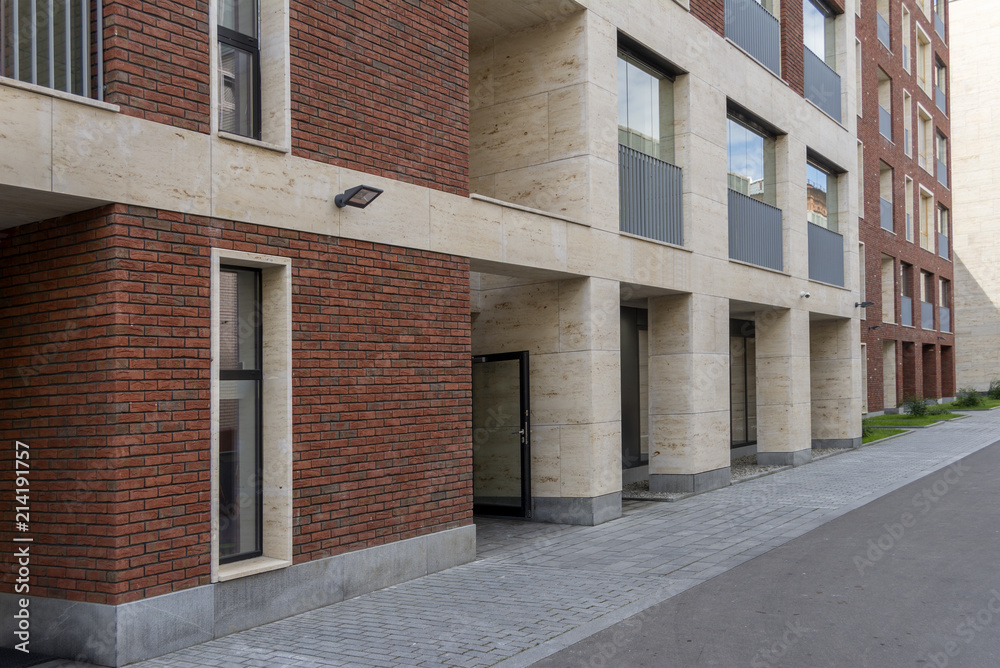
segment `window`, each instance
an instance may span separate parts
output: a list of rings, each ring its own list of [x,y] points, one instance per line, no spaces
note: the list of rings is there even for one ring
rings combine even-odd
[[[860,213],[860,217],[864,220],[865,214],[864,187],[864,146],[860,139],[857,143],[858,156],[857,161],[857,175],[858,197],[858,209]]]
[[[912,158],[912,98],[909,92],[904,89],[903,96],[903,112],[904,134],[904,154]]]
[[[878,93],[879,115],[879,130],[882,135],[891,141],[893,140],[892,129],[892,90],[890,77],[879,67],[878,74]]]
[[[890,25],[889,0],[877,0],[876,8],[877,14],[876,18],[877,22],[877,36],[879,40],[887,49],[891,49],[890,34]]]
[[[882,322],[895,323],[895,287],[894,282],[895,274],[893,257],[883,254],[881,256],[881,290],[882,312]]]
[[[931,44],[929,39],[919,24],[916,27],[917,50],[916,54],[917,62],[917,82],[919,87],[930,96],[932,94],[931,87]]]
[[[291,261],[285,258],[215,248],[211,252],[211,394],[210,406],[211,444],[212,583],[290,566],[292,557],[292,416]]]
[[[951,295],[950,281],[940,277],[938,288],[939,323],[940,331],[951,332],[950,317]]]
[[[836,175],[810,161],[806,167],[807,175],[807,210],[808,222],[838,233],[837,198],[837,180]]]
[[[776,205],[774,139],[767,134],[748,119],[737,119],[731,114],[727,121],[728,188],[771,205]]]
[[[835,17],[830,9],[816,0],[803,0],[804,32],[804,44],[814,54],[821,59],[832,69],[836,69]]]
[[[219,127],[221,131],[255,139],[261,139],[261,120],[259,18],[256,0],[220,0],[218,25],[220,88]]]
[[[904,6],[901,13],[902,17],[902,59],[904,70],[910,73],[911,65],[910,59],[911,37],[911,16],[909,10]]]
[[[945,23],[944,19],[945,15],[945,0],[934,0],[934,19],[935,29],[943,41],[945,38]]]
[[[920,231],[919,238],[920,247],[926,250],[932,250],[932,245],[931,233],[933,225],[933,215],[932,196],[930,192],[921,188],[918,214]]]
[[[669,163],[674,163],[674,112],[672,79],[624,52],[618,52],[618,90],[619,143]]]
[[[921,328],[927,330],[934,329],[934,283],[935,285],[934,275],[925,271],[920,271],[920,278],[921,319]]]
[[[260,556],[262,552],[262,498],[261,416],[262,400],[262,328],[260,271],[253,269],[224,266],[220,268],[219,331],[219,492],[217,501],[219,522],[219,563]]]
[[[901,306],[901,324],[905,326],[913,326],[913,265],[901,261],[900,268],[900,284]]]
[[[863,80],[863,67],[862,48],[860,40],[856,40],[856,52],[855,56],[856,70],[856,91],[855,91],[857,103],[856,102],[857,114],[859,117],[863,117],[862,92],[863,88],[862,84]]]
[[[930,18],[930,11],[929,0],[915,0],[915,5],[919,8],[926,18]]]
[[[908,242],[913,242],[914,238],[913,208],[914,186],[913,179],[908,176],[905,179],[905,225],[906,223],[905,237]]]
[[[936,131],[936,162],[937,178],[940,183],[947,187],[948,183],[947,173],[948,167],[948,140],[940,131]]]
[[[893,169],[883,161],[880,161],[880,171],[879,175],[880,183],[880,224],[882,228],[890,231],[894,231],[893,218]]]
[[[931,115],[918,104],[918,163],[926,172],[931,173],[932,167],[930,152],[933,144],[932,127]]]
[[[949,210],[943,206],[938,206],[938,218],[936,226],[938,235],[938,255],[947,260],[950,256],[949,248],[950,230],[950,221]]]
[[[860,297],[859,302],[863,302],[866,301],[867,290],[866,285],[865,247],[865,243],[859,243],[859,275]],[[866,308],[862,308],[862,319],[866,319]]]
[[[943,62],[939,58],[935,57],[934,74],[934,94],[936,106],[943,112],[947,112],[946,105],[947,69]]]

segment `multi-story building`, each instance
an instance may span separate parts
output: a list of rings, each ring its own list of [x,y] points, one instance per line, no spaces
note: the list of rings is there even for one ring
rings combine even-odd
[[[1000,378],[1000,229],[996,189],[997,175],[1000,168],[1000,132],[991,112],[1000,101],[1000,90],[985,71],[995,60],[993,40],[1000,26],[1000,14],[991,3],[978,0],[953,0],[949,3],[950,31],[956,41],[952,57],[954,65],[951,100],[956,121],[953,127],[954,165],[954,201],[960,220],[954,235],[956,295],[955,302],[959,317],[956,329],[958,386],[986,390],[994,380]]]
[[[646,480],[654,491],[701,491],[730,484],[730,459],[754,452],[760,464],[803,464],[815,447],[860,445],[862,368],[859,296],[859,210],[855,26],[853,0],[734,0],[459,2],[259,0],[83,3],[4,2],[0,90],[0,431],[4,480],[14,480],[15,450],[29,453],[23,529],[8,494],[0,537],[30,537],[31,649],[118,666],[468,561],[474,556],[473,511],[591,525],[619,517],[623,482]],[[1,604],[8,623],[21,606],[13,553],[8,551]]]
[[[856,22],[858,62],[857,85],[861,92],[858,110],[858,162],[863,164],[863,185],[858,194],[862,201],[860,229],[863,291],[860,300],[871,305],[862,310],[861,332],[865,363],[866,413],[894,410],[906,397],[943,398],[955,394],[955,354],[951,234],[950,147],[950,110],[948,104],[948,51],[946,2],[942,0],[862,0]]]

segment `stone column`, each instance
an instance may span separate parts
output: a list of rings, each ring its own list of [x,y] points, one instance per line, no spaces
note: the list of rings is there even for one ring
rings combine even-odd
[[[758,465],[798,465],[811,460],[811,415],[810,402],[809,315],[807,311],[792,309],[770,309],[756,313],[758,444]]]
[[[860,331],[856,320],[845,319],[812,322],[810,328],[810,366],[812,407],[811,414],[812,448],[828,448],[861,447],[861,398],[859,394],[861,386]]]
[[[657,492],[683,492],[702,491],[727,486],[730,482],[730,444],[729,303],[727,299],[694,294],[651,298],[648,303],[649,315],[649,414],[650,418],[649,459],[650,489]]]

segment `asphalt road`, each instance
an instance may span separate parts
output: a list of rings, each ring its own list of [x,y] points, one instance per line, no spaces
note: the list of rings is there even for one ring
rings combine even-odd
[[[540,668],[617,666],[666,668],[697,666],[788,668],[1000,667],[1000,442],[822,526],[813,531],[532,665]]]

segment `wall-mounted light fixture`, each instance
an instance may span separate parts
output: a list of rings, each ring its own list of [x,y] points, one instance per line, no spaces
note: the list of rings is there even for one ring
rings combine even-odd
[[[940,340],[947,341],[947,338],[945,337],[939,336],[938,339]]]
[[[381,194],[384,190],[364,185],[359,185],[339,194],[335,198],[335,203],[338,208],[342,208],[346,206],[350,206],[364,209]]]
[[[879,325],[875,325],[873,326],[869,326],[868,328],[870,331],[879,329],[880,327]]]
[[[867,307],[871,306],[875,303],[871,301],[865,301],[861,302],[855,303],[855,307],[867,308]]]

